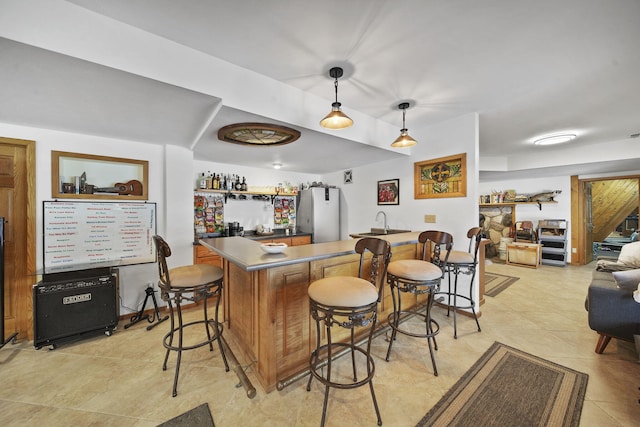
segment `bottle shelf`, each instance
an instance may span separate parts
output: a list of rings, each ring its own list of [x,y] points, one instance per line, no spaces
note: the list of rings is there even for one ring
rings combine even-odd
[[[199,193],[199,192],[203,193],[234,194],[254,195],[283,196],[297,196],[298,194],[297,192],[293,192],[289,193],[285,192],[269,191],[259,191],[249,190],[245,191],[235,190],[225,190],[203,189],[195,189],[194,192]]]
[[[201,194],[219,194],[223,195],[225,199],[225,204],[231,195],[238,196],[267,196],[273,204],[274,198],[279,196],[286,197],[293,197],[298,196],[297,192],[290,193],[274,191],[258,191],[250,190],[246,191],[232,190],[225,190],[203,189],[195,189],[194,192],[196,195]]]

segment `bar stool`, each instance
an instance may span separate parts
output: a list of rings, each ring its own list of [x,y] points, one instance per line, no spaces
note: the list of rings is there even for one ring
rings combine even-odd
[[[461,251],[453,250],[445,263],[445,268],[448,275],[448,290],[437,293],[447,295],[447,317],[452,309],[453,312],[454,324],[454,338],[457,339],[457,326],[456,313],[457,309],[471,309],[479,333],[481,330],[475,308],[475,304],[473,296],[473,285],[476,274],[478,259],[478,254],[482,236],[482,228],[478,227],[474,227],[468,230],[467,235],[469,239],[469,244],[468,251]],[[464,295],[458,293],[458,278],[460,273],[472,276],[471,277],[468,296]],[[452,292],[451,286],[451,278],[452,272],[455,278]],[[458,298],[468,305],[458,305]]]
[[[387,274],[387,281],[390,286],[394,309],[388,317],[388,323],[392,330],[386,357],[386,361],[389,361],[392,346],[398,332],[412,337],[427,338],[431,359],[435,377],[438,375],[433,349],[438,349],[435,337],[439,332],[439,324],[430,317],[435,294],[438,290],[441,280],[444,276],[444,271],[441,267],[445,264],[453,246],[453,238],[451,234],[445,232],[429,230],[420,233],[418,240],[423,246],[422,259],[399,260],[390,263]],[[428,298],[424,308],[424,312],[420,312],[421,307],[403,311],[401,293],[409,293],[417,296],[427,294]],[[413,332],[400,327],[401,320],[405,320],[412,316],[418,316],[424,320],[426,329],[424,333]],[[444,259],[440,258],[444,253]]]
[[[391,254],[390,244],[384,240],[376,238],[364,238],[357,241],[355,248],[356,253],[360,254],[358,277],[344,276],[327,277],[314,282],[309,286],[310,312],[316,324],[316,349],[311,353],[309,365],[311,374],[307,386],[309,392],[313,377],[326,386],[322,412],[321,427],[325,422],[329,388],[350,389],[369,384],[371,394],[379,426],[382,422],[372,382],[376,366],[370,352],[372,339],[377,319],[377,307],[382,295],[384,280]],[[346,378],[337,375],[333,377],[333,359],[347,353],[351,353],[352,377]],[[332,326],[339,326],[350,330],[350,342],[333,342],[332,337]],[[363,357],[366,361],[366,377],[359,379],[356,369],[356,357],[358,353],[358,364],[364,364]],[[355,328],[362,328],[361,336],[367,333],[364,342],[355,343]],[[321,344],[321,322],[326,327],[326,344]],[[371,253],[371,259],[365,253]],[[368,264],[368,269],[364,268]]]
[[[163,238],[157,235],[153,237],[156,247],[160,279],[159,283],[162,299],[167,302],[170,315],[170,331],[163,337],[163,344],[166,350],[163,366],[163,370],[166,370],[170,351],[177,351],[177,357],[172,396],[177,396],[177,387],[182,351],[195,349],[208,344],[211,352],[213,349],[212,341],[217,340],[227,373],[229,368],[220,338],[224,327],[218,321],[219,304],[222,296],[223,284],[223,271],[219,267],[205,264],[198,264],[167,269],[166,258],[172,255],[169,246]],[[194,301],[203,301],[204,313],[204,319],[187,323],[183,323],[181,304],[183,300]],[[186,346],[183,342],[183,332],[185,328],[197,325],[203,325],[206,332],[207,339],[196,344]],[[216,298],[214,319],[208,319],[208,300],[211,296]],[[174,339],[177,332],[177,342],[174,346]],[[176,314],[173,308],[175,303]],[[175,318],[177,314],[177,325]],[[210,328],[214,331],[212,335]]]

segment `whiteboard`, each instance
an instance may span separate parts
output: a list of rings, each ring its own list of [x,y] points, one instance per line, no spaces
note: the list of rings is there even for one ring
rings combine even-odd
[[[67,201],[43,201],[43,243],[44,269],[50,271],[66,267],[100,265],[126,265],[155,262],[156,258],[152,237],[156,234],[156,203]]]

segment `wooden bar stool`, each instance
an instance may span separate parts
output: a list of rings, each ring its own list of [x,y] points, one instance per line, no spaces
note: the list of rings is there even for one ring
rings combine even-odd
[[[159,283],[162,299],[167,302],[170,315],[170,331],[163,337],[163,344],[166,350],[163,366],[163,370],[166,370],[170,351],[177,351],[177,357],[172,396],[177,396],[177,387],[182,351],[195,349],[208,344],[211,352],[213,350],[212,341],[217,340],[227,373],[229,368],[220,338],[222,336],[223,326],[218,320],[219,305],[222,297],[223,283],[223,270],[216,266],[204,264],[198,264],[167,269],[166,258],[171,256],[171,251],[165,240],[161,236],[153,236],[156,247],[160,279]],[[203,301],[204,313],[204,319],[187,323],[183,323],[181,304],[183,300],[194,301]],[[204,325],[207,338],[195,344],[185,346],[183,342],[183,332],[185,328],[196,325]],[[208,300],[211,296],[216,298],[214,319],[208,319]],[[175,336],[177,335],[177,345],[173,345]]]
[[[473,285],[476,274],[478,259],[478,254],[482,236],[482,228],[478,227],[474,227],[468,230],[467,235],[469,239],[469,246],[467,251],[462,251],[454,250],[449,254],[448,259],[444,264],[448,277],[448,288],[446,292],[442,291],[437,293],[447,295],[447,317],[452,309],[453,312],[454,326],[454,338],[457,339],[457,326],[456,311],[459,309],[471,309],[474,318],[476,323],[478,332],[482,331],[481,330],[475,308],[475,304],[473,296]],[[463,295],[458,292],[458,278],[461,273],[471,276],[469,287],[469,293]],[[451,277],[452,273],[455,277],[452,290],[451,283]],[[458,300],[462,300],[463,305],[459,305]]]
[[[377,306],[381,298],[384,280],[391,254],[390,244],[384,240],[376,238],[363,238],[356,243],[355,250],[360,255],[358,277],[344,276],[327,277],[313,282],[308,289],[311,315],[316,323],[316,348],[310,355],[310,376],[306,391],[310,391],[311,381],[315,378],[326,386],[321,421],[322,427],[325,422],[329,391],[330,387],[341,389],[350,389],[369,384],[371,394],[379,426],[382,422],[372,382],[376,366],[370,352],[372,339],[377,319]],[[335,375],[333,369],[334,358],[345,353],[351,353],[352,376],[347,377]],[[332,326],[338,326],[348,329],[350,333],[349,342],[333,342],[332,337]],[[366,334],[366,346],[362,343],[356,343],[355,328],[361,328],[362,332],[359,336]],[[356,365],[366,363],[366,375],[358,380]],[[321,323],[326,327],[326,344],[321,344]],[[371,258],[364,255],[371,253]],[[364,268],[368,262],[369,268]]]
[[[389,361],[392,346],[398,332],[412,337],[427,338],[432,363],[435,377],[438,375],[433,349],[438,350],[435,337],[439,332],[439,324],[430,317],[435,294],[438,290],[441,280],[444,276],[444,270],[440,267],[445,264],[453,244],[453,239],[451,234],[439,231],[425,231],[419,234],[418,240],[423,245],[422,260],[402,260],[391,262],[388,268],[387,281],[390,286],[394,309],[388,317],[388,323],[392,330],[386,357],[386,361]],[[403,310],[401,293],[410,293],[416,295],[428,294],[428,299],[424,307],[424,312],[417,311],[420,309]],[[405,320],[411,316],[419,316],[424,320],[426,329],[424,333],[412,332],[400,326],[401,320]],[[444,253],[444,259],[440,258]]]

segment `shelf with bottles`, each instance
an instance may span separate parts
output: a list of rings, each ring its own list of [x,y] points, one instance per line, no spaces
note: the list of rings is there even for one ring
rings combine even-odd
[[[210,171],[205,174],[203,171],[197,179],[196,188],[202,190],[212,190],[235,191],[248,191],[248,185],[245,177],[241,178],[239,174],[219,173],[213,173]]]
[[[297,196],[298,194],[297,190],[293,189],[289,192],[282,188],[276,187],[248,187],[247,191],[237,190],[207,189],[197,189],[193,191],[197,195],[198,193],[207,194],[219,194],[223,195],[226,203],[229,198],[244,200],[256,200],[256,198],[250,198],[246,196],[263,196],[265,201],[269,200],[273,203],[275,197],[282,196]],[[240,196],[244,196],[246,197],[238,197]]]

